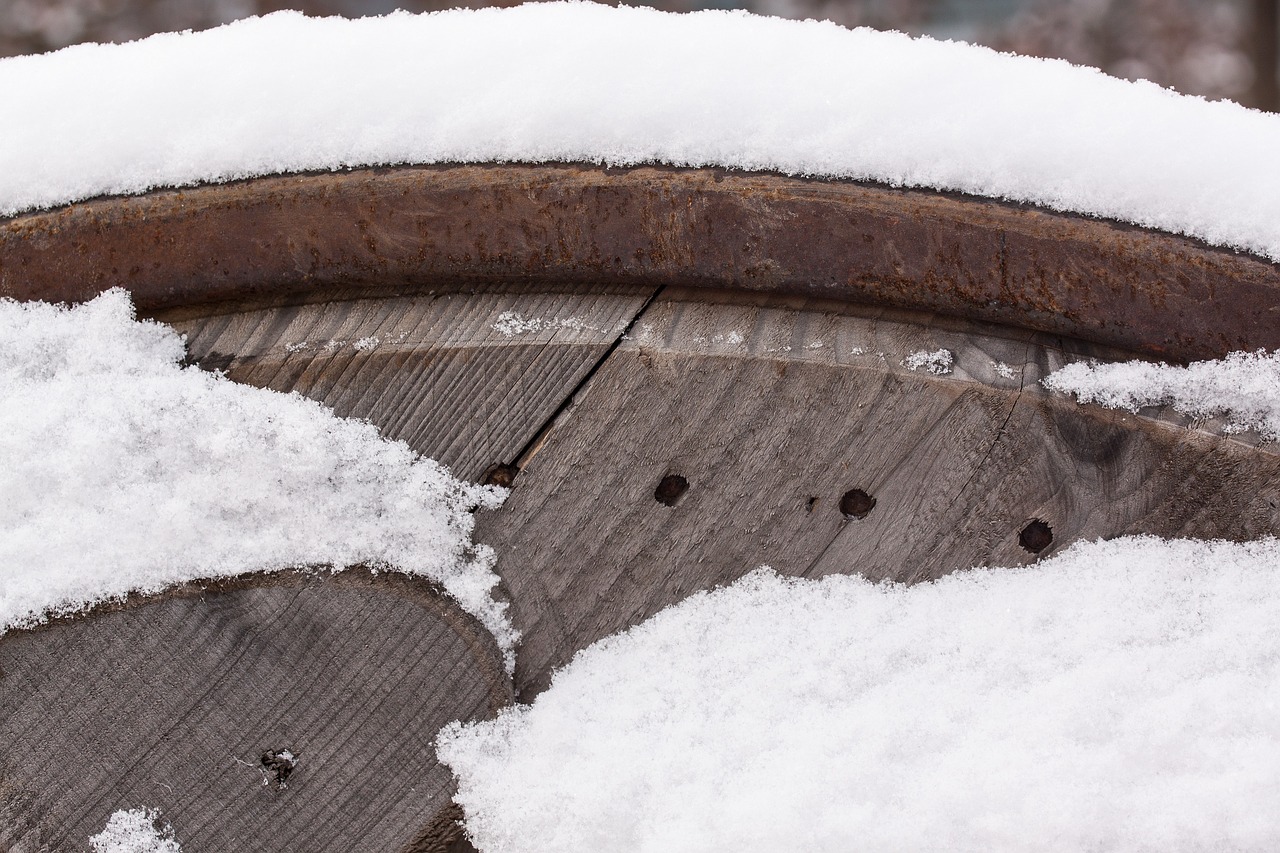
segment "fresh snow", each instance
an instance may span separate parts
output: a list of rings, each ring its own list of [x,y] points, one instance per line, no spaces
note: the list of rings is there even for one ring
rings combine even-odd
[[[938,850],[1275,851],[1280,846],[1280,543],[1273,539],[1247,544],[1129,538],[1081,545],[1029,568],[972,570],[910,588],[837,575],[818,581],[784,579],[762,569],[726,589],[695,595],[623,634],[605,639],[577,655],[533,705],[510,708],[494,720],[444,729],[438,752],[457,774],[467,831],[485,853],[621,853],[625,851],[763,851]]]
[[[1063,62],[1002,55],[985,48],[811,21],[787,21],[724,11],[678,14],[584,3],[538,3],[519,7],[347,20],[283,12],[199,33],[161,35],[126,45],[81,45],[46,55],[0,59],[0,216],[108,194],[272,174],[387,164],[501,161],[720,166],[959,191],[1127,221],[1280,258],[1280,116],[1180,95],[1145,82],[1128,82]]]
[[[319,565],[393,568],[437,581],[495,634],[511,665],[515,631],[490,593],[497,580],[491,548],[472,545],[473,509],[498,505],[502,491],[459,482],[437,463],[417,457],[404,443],[384,441],[370,423],[340,419],[315,401],[233,383],[220,375],[181,365],[185,343],[172,329],[153,322],[135,322],[128,294],[115,289],[77,308],[0,300],[0,535],[0,631],[136,591],[155,591],[188,580]]]
[[[158,827],[161,818],[158,811],[140,808],[116,811],[112,814],[103,830],[88,839],[94,853],[181,853],[181,847],[175,839],[172,828],[168,824]]]
[[[1049,375],[1042,383],[1051,390],[1074,394],[1081,403],[1093,402],[1106,407],[1136,411],[1144,406],[1171,405],[1175,410],[1196,418],[1225,416],[1229,433],[1254,429],[1267,440],[1280,440],[1280,352],[1235,352],[1220,360],[1195,362],[1185,367],[1137,361],[1118,363],[1076,363],[1068,365]]]

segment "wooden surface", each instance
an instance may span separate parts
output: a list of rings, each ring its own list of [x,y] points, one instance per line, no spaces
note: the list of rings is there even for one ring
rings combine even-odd
[[[1280,344],[1280,267],[1270,262],[1131,227],[953,195],[718,171],[562,165],[410,168],[285,177],[93,202],[0,222],[0,296],[83,300],[112,285],[131,288],[143,313],[171,322],[188,335],[191,361],[244,382],[312,396],[476,480],[499,462],[518,472],[506,506],[480,516],[476,539],[497,549],[502,596],[522,634],[514,690],[531,700],[575,652],[686,597],[767,564],[788,575],[857,574],[917,582],[970,566],[1029,564],[1080,540],[1139,532],[1244,539],[1280,532],[1280,458],[1271,447],[1159,409],[1136,415],[1078,406],[1039,387],[1046,373],[1076,358],[1125,359],[1136,351],[1180,360]],[[355,573],[328,579],[292,576],[169,593],[0,639],[0,851],[80,850],[116,808],[160,807],[188,851],[439,850],[455,843],[449,778],[429,746],[441,723],[490,714],[513,694],[488,637],[454,607],[422,584]],[[300,754],[286,789],[264,784],[261,755],[276,748]],[[949,373],[909,369],[910,354],[944,349],[955,358]]]
[[[355,570],[340,575],[255,577],[203,591],[192,587],[28,631],[12,632],[0,641],[0,851],[81,851],[117,809],[159,807],[186,851],[326,851],[387,853],[446,849],[457,837],[451,775],[435,758],[432,742],[438,728],[451,720],[489,717],[511,697],[499,654],[487,632],[427,583]],[[264,751],[288,749],[298,760],[282,789],[260,764]]]
[[[620,336],[653,292],[617,285],[591,289],[579,286],[533,291],[499,287],[479,293],[447,293],[281,307],[170,321],[188,336],[188,357],[203,367],[225,371],[233,380],[281,391],[295,391],[331,406],[339,416],[370,419],[387,438],[404,440],[416,450],[445,463],[457,476],[475,480],[493,465],[513,461]]]
[[[1280,458],[1271,447],[1159,409],[1136,415],[1083,406],[1042,391],[1038,380],[1071,359],[1125,359],[1126,353],[1034,332],[933,315],[792,296],[674,288],[660,290],[513,287],[172,316],[189,337],[192,359],[240,380],[312,395],[474,478],[499,460],[518,466],[512,494],[501,509],[479,515],[476,539],[497,549],[501,596],[522,633],[514,690],[531,700],[576,651],[698,591],[729,582],[764,563],[793,576],[858,573],[870,578],[919,582],[974,565],[1019,565],[1049,556],[1076,541],[1136,532],[1244,539],[1280,532]],[[0,639],[0,742],[13,747],[0,752],[0,850],[79,849],[116,808],[160,807],[188,850],[438,850],[457,843],[448,771],[436,764],[429,743],[444,721],[488,715],[512,694],[491,643],[473,623],[429,590],[388,575],[348,574],[325,580],[291,576],[199,594],[188,589]],[[262,752],[283,747],[301,755],[285,790],[263,785]],[[911,354],[942,350],[954,359],[945,375],[909,368]],[[1036,554],[1024,547],[1033,522],[1053,535]],[[870,508],[860,520],[841,512],[842,497],[860,490],[866,499],[843,504]]]
[[[281,176],[86,202],[0,221],[0,296],[78,302],[115,285],[131,291],[144,314],[177,307],[334,301],[355,292],[370,296],[405,295],[449,286],[623,284],[646,288],[694,286],[796,294],[927,311],[1047,331],[1175,360],[1221,356],[1231,349],[1280,348],[1280,264],[1129,225],[950,193],[722,170],[653,167],[609,168],[587,164],[476,164],[346,170],[338,173]]]
[[[1037,380],[1071,358],[1115,353],[1007,330],[917,315],[857,311],[828,303],[708,302],[706,292],[667,291],[638,319],[632,334],[595,373],[528,458],[506,506],[480,517],[477,538],[494,546],[517,626],[524,634],[516,672],[517,694],[528,700],[547,685],[552,670],[591,642],[628,627],[695,591],[726,583],[765,563],[784,573],[812,577],[836,572],[915,582],[974,565],[1019,565],[1055,553],[1076,540],[1143,532],[1242,539],[1277,532],[1277,456],[1162,411],[1139,416],[1080,406],[1040,390]],[[903,366],[910,353],[941,348],[955,354],[954,371],[941,377]],[[865,490],[877,503],[863,521],[848,519],[839,511],[840,497],[853,488]],[[1052,527],[1053,543],[1037,556],[1019,545],[1019,533],[1037,518]],[[672,473],[688,479],[688,492],[672,507],[655,499],[655,487]]]

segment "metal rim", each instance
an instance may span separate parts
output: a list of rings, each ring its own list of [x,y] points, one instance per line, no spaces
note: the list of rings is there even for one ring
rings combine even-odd
[[[1280,347],[1280,265],[1245,254],[1127,225],[952,194],[721,170],[650,167],[611,169],[586,165],[460,165],[392,168],[272,177],[88,202],[0,221],[0,294],[21,300],[82,301],[110,287],[128,288],[145,316],[181,309],[209,310],[502,283],[608,282],[713,287],[807,295],[933,312],[1047,332],[1174,361],[1220,356],[1232,350]]]

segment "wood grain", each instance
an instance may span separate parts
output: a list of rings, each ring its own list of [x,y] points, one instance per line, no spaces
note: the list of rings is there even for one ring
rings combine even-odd
[[[402,440],[419,452],[446,464],[457,476],[477,480],[491,465],[513,461],[623,332],[652,292],[616,285],[596,288],[568,287],[535,291],[514,287],[488,289],[479,293],[458,292],[292,306],[171,320],[188,337],[189,359],[203,366],[224,371],[236,381],[286,392],[295,391],[331,406],[339,416],[369,419],[388,438]]]
[[[671,290],[652,305],[527,460],[517,487],[503,509],[481,517],[476,538],[494,545],[517,625],[524,633],[516,674],[518,695],[527,700],[547,685],[552,670],[592,641],[626,628],[698,590],[724,584],[764,563],[785,574],[814,576],[837,572],[916,582],[976,564],[1016,565],[1038,559],[1017,544],[1025,523],[1040,517],[1053,527],[1054,541],[1041,557],[1079,539],[1133,532],[1249,538],[1279,529],[1270,500],[1280,468],[1276,455],[1203,429],[1189,430],[1184,419],[1158,411],[1143,417],[1083,407],[1040,391],[1035,383],[1052,367],[1083,356],[1118,354],[1015,330],[976,326],[943,318],[774,299],[707,301],[707,294]],[[903,362],[914,351],[952,352],[955,366],[946,376],[910,369]],[[862,521],[848,519],[838,510],[842,494],[857,487],[877,499],[874,510]],[[687,478],[689,491],[674,507],[655,501],[654,488],[669,473]]]
[[[82,850],[117,808],[159,807],[184,849],[194,851],[387,851],[444,849],[458,836],[451,807],[452,776],[436,759],[431,741],[443,723],[490,716],[512,696],[499,653],[486,631],[429,584],[395,575],[351,571],[336,575],[257,576],[203,590],[194,585],[152,598],[4,636],[0,646],[0,851]],[[259,761],[265,750],[293,751],[299,760],[284,789],[270,783]]]

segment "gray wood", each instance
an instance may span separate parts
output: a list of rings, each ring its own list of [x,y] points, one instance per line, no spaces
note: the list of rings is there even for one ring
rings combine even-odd
[[[175,319],[170,322],[188,336],[189,359],[205,367],[223,370],[234,380],[281,391],[295,391],[331,406],[338,415],[371,420],[387,438],[404,440],[417,451],[444,463],[459,476],[474,480],[493,464],[511,462],[619,337],[652,293],[615,285],[590,290],[581,286],[531,292],[508,286],[472,293],[447,293],[279,307],[216,316]],[[522,319],[526,328],[516,331],[500,322],[504,314]]]
[[[838,571],[912,582],[977,564],[1016,565],[1038,559],[1017,544],[1026,522],[1043,517],[1056,537],[1046,555],[1075,540],[1137,531],[1242,538],[1277,531],[1276,514],[1267,501],[1280,466],[1272,452],[1186,425],[1185,420],[1159,411],[1146,418],[1079,406],[1039,390],[1036,381],[1052,366],[1085,355],[1117,355],[1089,349],[1066,351],[1060,343],[1026,333],[935,318],[796,301],[706,302],[706,295],[669,291],[653,304],[526,459],[514,492],[503,509],[480,517],[477,538],[495,546],[516,625],[524,632],[516,672],[517,693],[526,700],[546,686],[552,671],[589,643],[627,627],[698,590],[724,584],[765,563],[785,574],[815,576]],[[947,376],[912,370],[902,363],[910,353],[942,348],[954,353],[955,365]],[[846,519],[839,509],[840,496],[854,487],[870,492],[878,503],[864,521]],[[689,491],[674,507],[655,501],[655,486],[669,473],[687,478]]]
[[[334,576],[294,574],[251,578],[202,590],[194,584],[154,598],[4,636],[0,647],[0,851],[88,850],[87,841],[118,808],[159,807],[186,851],[353,851],[443,850],[457,835],[451,773],[437,761],[431,741],[449,720],[488,717],[510,699],[510,686],[494,643],[482,627],[424,581],[354,570]],[[283,789],[269,783],[259,761],[264,751],[284,749],[297,753],[298,763]]]

